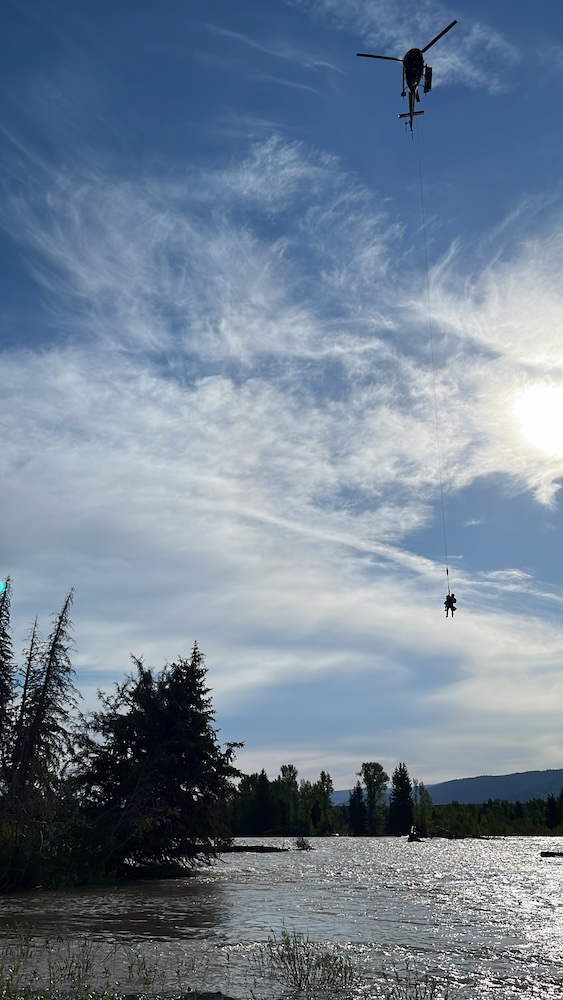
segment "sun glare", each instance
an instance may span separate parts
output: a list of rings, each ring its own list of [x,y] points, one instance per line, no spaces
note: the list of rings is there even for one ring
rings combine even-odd
[[[543,385],[534,385],[523,391],[515,405],[515,411],[523,435],[528,443],[547,454],[559,456],[563,456],[563,386],[556,387]]]

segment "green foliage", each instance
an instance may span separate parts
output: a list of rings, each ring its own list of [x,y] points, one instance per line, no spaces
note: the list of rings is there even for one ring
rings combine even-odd
[[[358,780],[350,795],[348,805],[348,816],[350,832],[353,836],[366,836],[368,833],[368,815],[361,784]]]
[[[49,785],[50,778],[70,751],[71,741],[69,730],[70,710],[76,703],[76,692],[72,680],[74,673],[70,658],[72,647],[70,612],[74,594],[72,589],[64,601],[62,609],[56,617],[51,634],[46,642],[41,642],[36,620],[32,628],[15,731],[15,743],[12,757],[11,784],[14,795],[24,798],[28,789],[39,782],[45,787]]]
[[[412,783],[406,765],[401,762],[394,770],[391,781],[392,787],[389,806],[388,825],[388,832],[392,835],[398,835],[407,834],[413,825],[414,813],[414,807],[412,795]]]
[[[561,820],[561,817],[557,800],[554,795],[548,795],[546,802],[546,824],[550,831],[556,830]]]
[[[385,817],[385,795],[389,780],[389,776],[378,762],[364,762],[357,774],[363,781],[366,791],[367,830],[370,835],[374,835],[382,831]]]
[[[430,795],[424,784],[416,779],[413,779],[413,816],[414,824],[418,832],[424,836],[428,836],[431,830],[432,806],[432,800]]]
[[[277,822],[280,828],[291,830],[299,828],[301,810],[299,800],[298,771],[292,764],[281,765],[279,777],[275,781],[274,799],[277,803],[279,814],[277,818]]]
[[[213,857],[226,835],[225,802],[231,790],[231,780],[240,774],[233,765],[235,743],[222,750],[217,740],[203,657],[195,643],[190,660],[181,658],[155,675],[138,659],[134,659],[136,674],[128,677],[113,696],[100,695],[103,708],[88,719],[88,739],[84,744],[84,760],[75,777],[82,814],[94,831],[105,872],[117,874],[150,864],[177,861],[191,863]]]
[[[72,647],[70,612],[74,591],[69,592],[59,613],[55,616],[51,634],[45,643],[41,638],[36,620],[32,627],[23,668],[19,671],[13,662],[6,639],[9,629],[9,600],[12,590],[8,585],[0,597],[0,644],[4,667],[4,690],[9,692],[4,718],[10,722],[9,730],[3,729],[0,738],[2,757],[2,783],[0,791],[0,888],[24,888],[29,886],[54,884],[65,877],[71,810],[69,804],[64,770],[72,751],[70,709],[76,700],[70,654]]]
[[[164,995],[170,980],[173,976],[182,995],[195,987],[204,991],[209,964],[209,951],[204,949],[197,959],[177,958],[171,970],[169,957],[163,954],[158,946],[131,946],[114,943],[94,942],[88,938],[72,941],[35,937],[29,929],[16,926],[8,929],[0,945],[0,998],[6,1000],[128,1000],[135,996]]]
[[[270,934],[265,944],[261,946],[254,960],[254,972],[257,977],[277,982],[285,989],[297,992],[304,1000],[313,1000],[318,997],[329,997],[334,998],[351,996],[358,979],[357,971],[348,956],[335,947],[314,942],[308,936],[292,931],[283,930],[279,936],[274,933]]]
[[[136,659],[137,674],[118,686],[114,697],[101,695],[102,709],[80,723],[73,714],[77,697],[73,683],[71,623],[72,589],[68,594],[45,642],[34,620],[21,670],[13,664],[9,622],[11,587],[8,579],[0,594],[0,890],[92,882],[142,866],[148,871],[164,871],[174,864],[212,858],[229,834],[225,806],[233,791],[232,779],[240,775],[233,765],[235,745],[218,746],[203,657],[195,643],[189,660],[181,658],[156,675]]]
[[[332,779],[329,773],[322,770],[319,777],[318,781],[313,784],[313,792],[314,804],[311,814],[311,821],[314,827],[314,832],[318,835],[326,835],[332,833],[334,827],[332,797],[334,790]],[[313,809],[315,812],[313,816]]]
[[[156,944],[139,944],[133,947],[126,944],[93,941],[87,937],[70,941],[59,937],[52,939],[36,936],[30,928],[17,926],[5,927],[0,947],[0,997],[7,1000],[130,1000],[134,997],[170,995],[170,982],[175,981],[178,996],[206,991],[212,949],[204,947],[196,957],[177,957],[171,969],[169,956]],[[279,935],[271,933],[264,944],[259,945],[251,959],[247,973],[249,996],[272,996],[272,984],[276,983],[296,1000],[346,1000],[353,997],[379,997],[383,1000],[449,1000],[448,985],[440,986],[433,977],[421,974],[408,962],[400,969],[393,964],[390,972],[383,968],[378,979],[377,993],[362,977],[358,957],[333,945],[313,941],[306,935],[284,929]],[[227,990],[230,972],[228,952],[224,956],[224,982]],[[217,966],[217,951],[213,948],[213,964]]]
[[[404,836],[415,826],[424,837],[469,837],[511,835],[533,836],[546,835],[563,836],[563,791],[546,799],[532,799],[525,803],[495,799],[478,805],[454,803],[436,806],[423,783],[410,777],[404,763],[394,770],[391,799],[388,806],[385,802],[386,775],[381,765],[372,762],[363,764],[358,774],[364,778],[365,789],[359,780],[350,794],[347,805],[332,805],[332,779],[323,770],[317,782],[299,781],[297,769],[292,765],[283,765],[277,778],[270,782],[265,771],[242,777],[238,790],[230,799],[229,813],[232,836],[262,835],[297,836],[322,836],[331,834],[365,836],[370,834]]]
[[[277,802],[266,773],[263,769],[261,772],[243,776],[239,785],[237,794],[233,797],[231,811],[232,835],[241,835],[258,836],[270,833],[279,827],[279,812],[277,808]]]
[[[333,784],[330,775],[323,770],[317,782],[299,781],[297,769],[292,765],[282,765],[279,777],[270,782],[265,771],[243,776],[236,795],[230,803],[231,831],[234,836],[254,836],[267,835],[290,836],[329,835],[335,830],[334,809],[332,802]]]
[[[532,799],[525,803],[513,802],[497,799],[478,804],[460,804],[455,802],[447,805],[432,806],[430,826],[435,833],[457,837],[496,836],[506,835],[517,836],[563,835],[563,790],[557,798],[553,796],[553,801],[540,799]]]

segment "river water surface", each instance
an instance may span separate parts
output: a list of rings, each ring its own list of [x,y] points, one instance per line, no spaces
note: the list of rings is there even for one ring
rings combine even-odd
[[[403,839],[318,838],[310,841],[313,851],[296,851],[291,840],[287,854],[228,854],[216,865],[189,878],[120,886],[7,896],[0,899],[0,933],[4,942],[11,938],[14,924],[30,928],[37,937],[60,938],[73,944],[83,941],[134,948],[139,955],[158,956],[161,968],[170,972],[163,985],[178,990],[180,966],[193,989],[221,989],[242,1000],[252,992],[260,994],[257,984],[249,985],[249,966],[258,947],[272,932],[297,931],[313,940],[340,945],[358,964],[364,979],[373,984],[373,996],[383,970],[401,969],[406,962],[450,985],[451,998],[563,1000],[563,858],[541,859],[541,850],[563,851],[563,838],[498,838],[490,840],[434,840],[409,844]]]

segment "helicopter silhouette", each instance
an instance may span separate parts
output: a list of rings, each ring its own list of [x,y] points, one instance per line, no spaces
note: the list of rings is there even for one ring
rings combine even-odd
[[[420,79],[424,78],[423,85],[424,94],[430,92],[432,85],[432,68],[424,63],[423,54],[458,23],[455,19],[422,49],[412,48],[407,52],[402,60],[397,57],[378,55],[367,53],[357,53],[357,56],[362,57],[402,62],[403,72],[403,88],[400,96],[405,97],[408,89],[409,99],[409,111],[398,116],[401,119],[409,119],[410,132],[413,133],[413,121],[415,116],[424,114],[424,110],[416,111],[414,105],[420,101],[419,90]]]

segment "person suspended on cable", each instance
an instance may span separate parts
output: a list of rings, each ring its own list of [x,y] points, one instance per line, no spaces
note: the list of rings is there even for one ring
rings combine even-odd
[[[446,596],[444,603],[445,609],[445,614],[447,618],[450,610],[453,618],[456,607],[456,598],[454,592]]]

